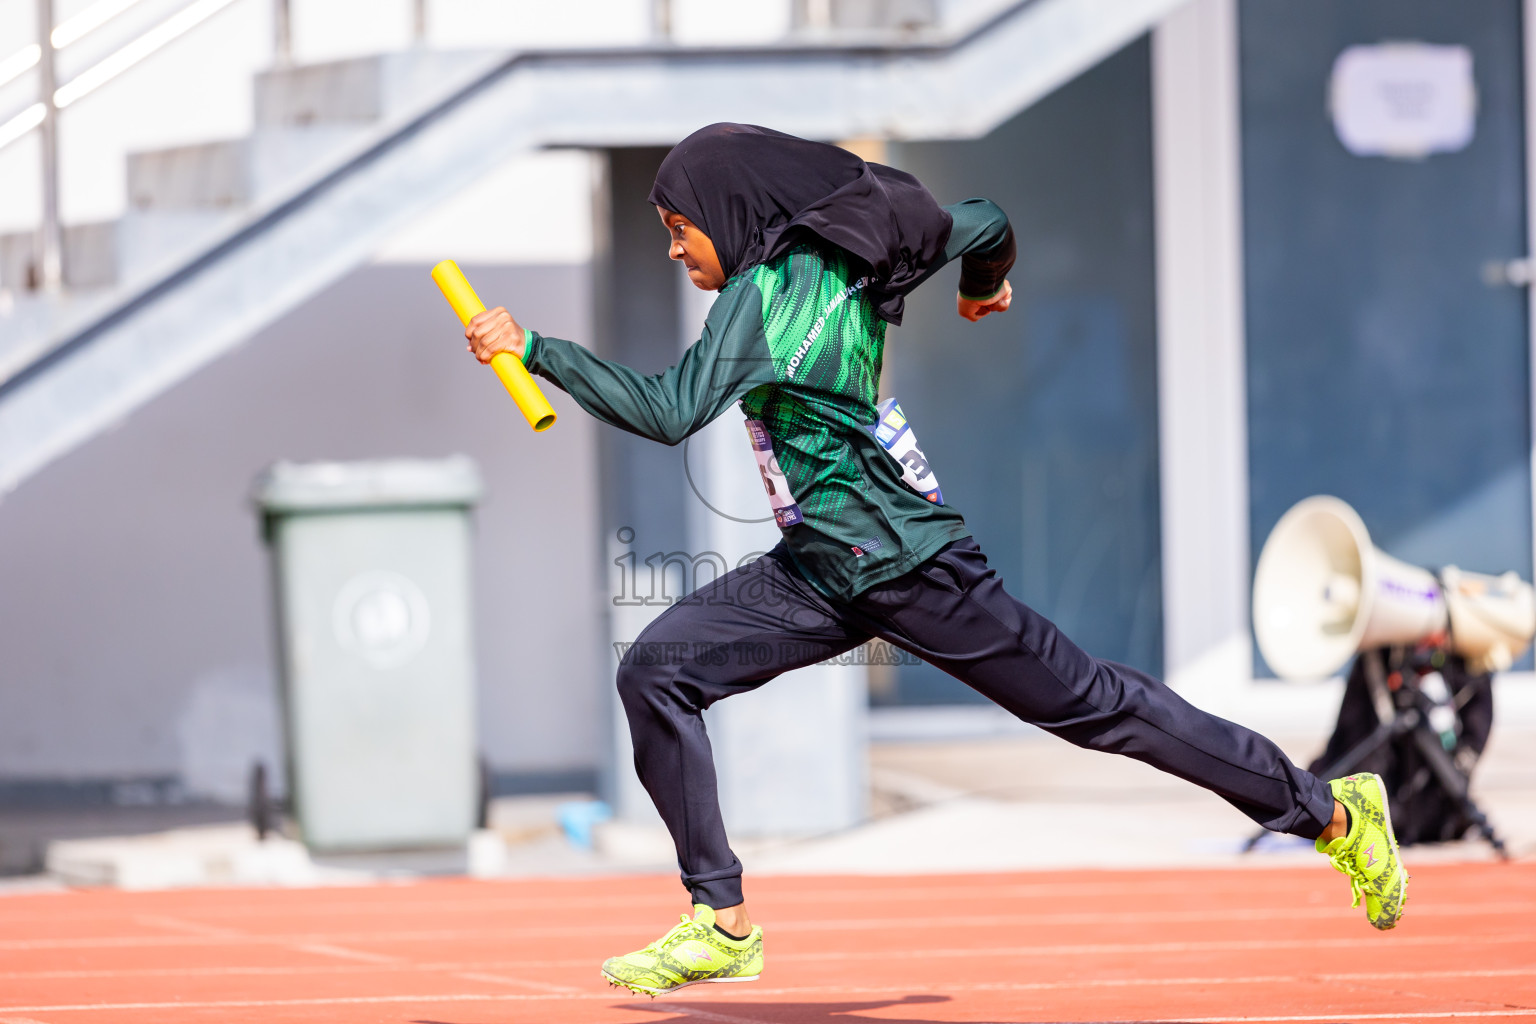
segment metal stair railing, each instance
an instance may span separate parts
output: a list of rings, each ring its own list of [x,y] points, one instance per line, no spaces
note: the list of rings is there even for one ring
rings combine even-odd
[[[144,0],[100,0],[55,26],[52,0],[35,0],[38,40],[0,59],[0,88],[36,67],[40,76],[36,101],[0,120],[0,151],[35,130],[41,132],[41,209],[37,254],[33,270],[34,286],[53,293],[63,287],[62,225],[59,214],[58,113],[104,85],[235,2],[231,0],[191,0],[62,83],[58,81],[55,55],[109,24]],[[273,0],[274,62],[279,67],[292,63],[291,0]],[[412,0],[413,41],[419,46],[426,38],[427,0]]]
[[[59,215],[59,184],[57,122],[59,112],[108,82],[231,4],[236,0],[192,0],[153,26],[63,83],[57,81],[55,53],[78,42],[111,22],[143,0],[100,0],[60,24],[54,24],[53,0],[36,0],[37,41],[0,60],[0,87],[36,67],[39,74],[38,99],[0,123],[0,150],[24,137],[34,129],[41,131],[42,210],[37,257],[34,266],[35,284],[52,293],[62,288],[62,227]]]

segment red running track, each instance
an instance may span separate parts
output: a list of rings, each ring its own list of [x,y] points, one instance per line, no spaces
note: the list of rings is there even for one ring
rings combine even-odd
[[[182,1024],[186,1022],[492,1024],[559,1022],[588,1024],[804,1024],[986,1022],[1438,1021],[1453,1018],[1536,1020],[1536,862],[1426,866],[1414,872],[1408,914],[1396,932],[1377,934],[1348,903],[1348,884],[1320,859],[1313,869],[1046,872],[1008,875],[754,878],[749,889],[755,917],[766,927],[767,969],[759,983],[695,987],[656,1002],[620,995],[598,980],[601,959],[652,941],[686,907],[676,880],[650,877],[491,882],[450,880],[353,888],[189,891],[133,894],[97,890],[0,897],[0,1024]]]

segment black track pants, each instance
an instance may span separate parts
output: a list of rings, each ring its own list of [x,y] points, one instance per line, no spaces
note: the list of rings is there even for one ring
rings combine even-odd
[[[1158,680],[1128,667],[1095,659],[1076,647],[1047,620],[1007,594],[973,539],[954,542],[911,572],[842,603],[824,599],[798,574],[782,546],[674,604],[642,633],[619,666],[618,686],[633,738],[637,771],[673,837],[684,883],[696,902],[721,909],[742,902],[741,865],[728,844],[718,804],[714,765],[701,711],[721,698],[756,688],[784,672],[825,660],[878,636],[945,670],[1018,717],[1080,746],[1130,756],[1210,790],[1268,829],[1315,838],[1332,818],[1333,800],[1326,783],[1294,765],[1273,743],[1248,729],[1198,710]]]

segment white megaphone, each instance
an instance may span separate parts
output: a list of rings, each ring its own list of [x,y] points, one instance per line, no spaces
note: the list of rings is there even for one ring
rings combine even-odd
[[[1265,544],[1255,574],[1253,598],[1254,629],[1262,655],[1281,678],[1318,679],[1336,674],[1359,651],[1385,646],[1410,645],[1445,633],[1449,649],[1465,658],[1471,672],[1506,670],[1527,648],[1536,632],[1536,592],[1513,572],[1495,576],[1466,572],[1449,565],[1438,574],[1397,560],[1375,548],[1360,517],[1345,501],[1329,496],[1314,496],[1297,503],[1276,524]]]

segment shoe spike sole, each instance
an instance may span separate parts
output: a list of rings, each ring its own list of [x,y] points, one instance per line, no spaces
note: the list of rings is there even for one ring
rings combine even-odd
[[[600,971],[602,978],[613,988],[624,990],[636,995],[644,995],[654,999],[699,984],[722,983],[739,983],[759,980],[760,975],[707,978],[684,983],[664,990],[653,991],[632,986],[616,979],[605,971]]]

